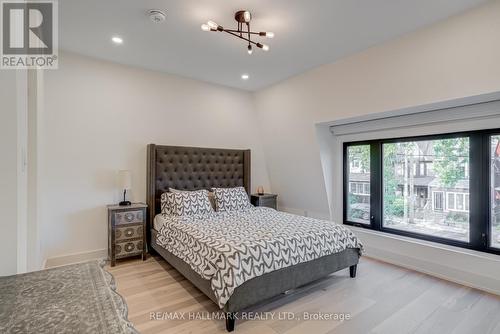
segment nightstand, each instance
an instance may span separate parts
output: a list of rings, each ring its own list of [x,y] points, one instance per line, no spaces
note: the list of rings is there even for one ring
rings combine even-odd
[[[252,194],[250,199],[252,204],[255,206],[268,207],[270,208],[277,209],[277,195],[275,194],[265,194],[261,195],[257,194]]]
[[[107,207],[108,211],[108,257],[111,263],[111,267],[115,266],[116,259],[120,259],[128,257],[141,255],[142,259],[146,260],[146,215],[147,205],[140,203],[135,203],[128,206],[110,205]]]

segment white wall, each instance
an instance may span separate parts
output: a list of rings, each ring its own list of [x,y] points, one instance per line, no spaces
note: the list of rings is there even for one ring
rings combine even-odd
[[[133,176],[132,201],[146,201],[146,144],[151,143],[170,145],[234,148],[250,148],[252,152],[252,189],[259,185],[270,188],[257,126],[252,95],[245,92],[183,78],[105,62],[63,52],[60,56],[59,70],[45,72],[45,105],[40,127],[39,159],[40,191],[42,195],[39,199],[44,257],[49,258],[75,253],[107,249],[106,204],[115,203],[119,200],[120,193],[115,186],[115,175],[118,169],[131,169]]]
[[[27,208],[26,212],[27,224],[27,233],[26,237],[27,249],[26,251],[27,259],[26,263],[28,271],[39,270],[43,264],[43,256],[41,247],[39,207],[38,204],[39,199],[44,195],[40,193],[38,185],[41,178],[38,174],[39,172],[38,165],[39,155],[38,144],[42,141],[39,137],[39,119],[43,114],[43,70],[28,70],[28,103],[27,122],[28,134],[26,139],[28,148],[27,151],[28,173],[27,178]]]
[[[17,112],[16,89],[16,71],[2,71],[0,78],[0,99],[1,103],[0,120],[0,150],[2,157],[0,160],[0,210],[1,214],[0,225],[0,276],[14,274],[17,272]]]
[[[27,72],[23,70],[3,70],[0,76],[0,100],[2,104],[0,112],[0,151],[2,155],[0,162],[0,210],[2,214],[0,220],[0,276],[23,272],[27,271],[28,245],[27,208],[27,108]]]
[[[500,1],[496,0],[478,8],[398,39],[372,48],[332,64],[323,66],[256,93],[256,104],[262,136],[266,143],[265,152],[272,189],[278,193],[281,206],[295,212],[306,212],[311,216],[329,217],[329,209],[319,152],[321,148],[318,143],[315,128],[316,123],[381,112],[496,91],[500,91],[500,43],[496,43],[500,29]],[[329,185],[336,180],[327,179]]]

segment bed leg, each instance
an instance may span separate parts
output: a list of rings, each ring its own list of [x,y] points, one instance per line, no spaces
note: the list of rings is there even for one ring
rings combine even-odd
[[[235,317],[236,319],[235,313],[231,312],[227,312],[225,322],[226,320],[226,329],[229,333],[230,332],[234,331],[235,325]]]
[[[350,275],[351,278],[355,278],[356,277],[357,265],[353,265],[349,267]]]

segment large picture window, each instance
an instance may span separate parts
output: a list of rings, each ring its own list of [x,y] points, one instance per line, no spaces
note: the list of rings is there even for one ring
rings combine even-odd
[[[469,242],[469,215],[466,210],[466,196],[469,191],[469,179],[465,172],[468,168],[469,162],[469,138],[465,137],[460,138],[400,142],[392,143],[384,143],[382,148],[383,154],[383,226],[395,229],[445,238]],[[443,193],[446,199],[446,206],[443,200]]]
[[[397,234],[495,253],[500,253],[500,134],[487,130],[463,133],[392,139],[374,140],[361,142],[344,143],[344,223],[389,233]]]

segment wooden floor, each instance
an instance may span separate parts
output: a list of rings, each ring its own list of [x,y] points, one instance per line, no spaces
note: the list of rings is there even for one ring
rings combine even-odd
[[[398,267],[362,257],[358,270],[358,276],[354,279],[349,278],[348,270],[344,270],[301,290],[282,297],[254,310],[256,314],[269,320],[237,320],[235,333],[273,334],[278,333],[294,334],[299,333],[317,334],[326,333],[380,333],[384,334],[427,333],[485,334],[490,333],[500,333],[500,297],[492,295]],[[165,317],[170,312],[184,312],[185,316],[204,317],[218,311],[217,306],[161,258],[149,257],[146,261],[136,260],[127,260],[108,270],[114,275],[119,293],[126,298],[129,309],[129,319],[141,333],[225,333],[224,321],[219,319],[200,320],[150,320],[151,312],[158,312]],[[349,314],[351,319],[342,321],[334,320],[318,320],[298,321],[305,313],[321,312],[331,314]],[[276,318],[291,318],[295,319],[281,320]]]

